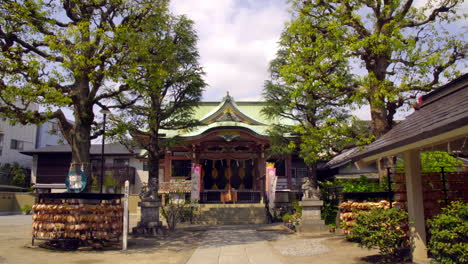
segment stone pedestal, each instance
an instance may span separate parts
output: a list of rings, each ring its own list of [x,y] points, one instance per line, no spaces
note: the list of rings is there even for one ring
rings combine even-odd
[[[298,229],[299,233],[314,235],[322,235],[329,234],[329,228],[325,225],[324,220],[321,220],[321,208],[323,205],[323,201],[314,199],[306,199],[300,202],[300,204],[302,207],[302,215],[301,222]]]
[[[164,229],[160,220],[159,219],[159,209],[161,206],[161,201],[144,201],[137,204],[141,209],[141,218],[136,227],[134,227],[132,231],[133,235],[154,236],[165,233],[165,229]]]

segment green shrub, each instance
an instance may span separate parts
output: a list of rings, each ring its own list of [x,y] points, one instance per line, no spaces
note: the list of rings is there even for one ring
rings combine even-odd
[[[30,213],[32,209],[31,205],[25,204],[27,205],[24,205],[21,209],[21,210],[24,214],[28,214]]]
[[[321,212],[321,217],[325,222],[325,224],[334,224],[336,221],[336,216],[338,212],[339,197],[337,192],[333,191],[333,187],[343,187],[341,191],[344,192],[374,192],[387,191],[387,181],[384,181],[380,184],[376,182],[370,182],[366,176],[361,175],[359,179],[347,180],[339,180],[319,182],[320,188],[321,196],[324,202]]]
[[[288,213],[284,214],[282,217],[282,221],[285,223],[287,223],[291,220],[292,216]]]
[[[104,187],[118,187],[120,184],[118,180],[116,179],[115,178],[112,173],[107,173],[109,174],[105,174],[105,176],[103,182]]]
[[[386,181],[382,181],[382,183],[381,184],[374,182],[369,182],[368,178],[365,176],[361,175],[359,179],[355,180],[345,180],[337,181],[337,185],[339,185],[343,186],[342,192],[374,192],[387,191]]]
[[[352,240],[358,241],[360,247],[364,247],[370,249],[375,248],[379,249],[380,253],[387,256],[396,257],[399,250],[408,247],[408,238],[407,234],[408,220],[408,216],[406,212],[395,208],[387,209],[376,208],[369,211],[360,211],[357,216],[355,225],[350,228],[350,233],[349,238]]]
[[[293,209],[294,207],[294,212],[299,214],[302,215],[302,207],[299,203],[299,201],[295,200],[292,203]]]
[[[321,209],[321,216],[322,220],[324,220],[326,225],[330,225],[332,224],[336,225],[336,218],[338,211],[338,205],[335,203],[329,202],[325,203],[324,201],[324,204],[322,208]]]
[[[284,223],[288,223],[292,225],[298,225],[302,216],[302,206],[300,206],[298,201],[293,201],[292,204],[293,209],[293,213],[285,213],[282,217],[282,219]]]
[[[336,180],[332,182],[332,181],[319,182],[320,190],[322,199],[324,203],[321,209],[321,217],[323,221],[324,219],[326,225],[335,224],[336,222],[336,216],[338,212],[339,197],[338,197],[337,193],[331,190],[332,187],[336,187],[341,181]]]
[[[13,164],[8,163],[2,164],[0,167],[0,184],[12,185],[22,187],[29,187],[30,182],[30,178],[29,174],[26,173],[26,168],[22,168],[17,162],[11,163]]]
[[[430,151],[426,152],[420,152],[421,160],[421,169],[423,173],[440,172],[443,166],[445,172],[457,172],[459,168],[463,168],[463,162],[447,152],[441,151]],[[404,164],[403,159],[397,159],[396,170],[397,173],[404,173]]]
[[[441,263],[468,263],[468,204],[458,201],[452,203],[448,207],[443,209],[443,213],[436,216],[431,220],[428,220],[429,230],[431,237],[429,243],[428,248],[432,254],[434,259]]]
[[[192,222],[197,215],[199,211],[199,207],[193,203],[189,200],[185,199],[185,200],[180,198],[185,196],[185,193],[177,193],[173,196],[169,196],[166,201],[165,205],[161,207],[161,214],[166,222],[169,230],[174,231],[177,224],[184,221],[188,221]]]
[[[193,224],[196,219],[200,214],[200,207],[196,201],[191,201],[189,206],[183,208],[181,214],[181,221],[184,222],[188,222],[191,224]],[[189,203],[188,201],[185,203]]]

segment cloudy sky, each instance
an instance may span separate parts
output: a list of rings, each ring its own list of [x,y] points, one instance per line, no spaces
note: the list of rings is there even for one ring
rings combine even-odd
[[[289,19],[288,6],[286,0],[173,0],[171,6],[172,11],[177,14],[185,14],[194,21],[199,38],[198,45],[202,64],[206,73],[205,79],[209,85],[204,94],[204,100],[220,100],[228,91],[237,100],[258,100],[262,98],[261,94],[264,82],[268,77],[267,67],[270,61],[274,58],[277,48],[277,43],[284,24]],[[369,107],[363,107],[353,113],[362,119],[370,119]],[[426,4],[426,0],[416,0],[416,5]],[[463,4],[464,11],[468,10],[468,1]],[[400,113],[398,118],[402,118],[409,113]]]
[[[171,8],[175,14],[185,14],[194,21],[199,38],[199,50],[202,64],[206,73],[206,80],[209,85],[204,94],[204,100],[220,100],[228,91],[237,100],[260,100],[264,80],[268,79],[267,70],[269,62],[274,58],[277,48],[277,43],[284,24],[288,17],[286,0],[173,0]]]

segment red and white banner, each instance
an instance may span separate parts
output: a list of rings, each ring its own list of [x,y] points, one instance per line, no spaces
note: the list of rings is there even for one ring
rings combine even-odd
[[[273,208],[274,206],[275,196],[277,183],[276,168],[272,167],[267,167],[266,172],[266,188],[267,192],[266,192],[269,203],[270,208]]]
[[[200,200],[201,180],[201,175],[202,165],[198,164],[194,164],[192,169],[191,180],[192,185],[191,192],[191,200],[196,201]]]

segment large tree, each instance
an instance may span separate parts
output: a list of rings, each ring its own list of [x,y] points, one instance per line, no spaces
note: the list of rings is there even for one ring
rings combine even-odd
[[[331,43],[323,48],[323,44],[328,41],[324,36],[305,27],[309,18],[304,17],[287,24],[279,43],[280,47],[276,59],[272,61],[270,67],[271,79],[265,82],[264,93],[267,104],[263,111],[268,117],[292,120],[294,124],[288,125],[276,126],[271,129],[272,145],[270,149],[272,155],[284,155],[299,150],[299,154],[309,166],[312,182],[316,183],[316,165],[318,160],[325,159],[340,149],[339,142],[342,146],[349,143],[350,138],[345,136],[351,129],[349,115],[345,107],[349,100],[349,95],[354,87],[351,76],[348,72],[349,66],[343,58],[334,54],[342,52],[342,47],[337,43]],[[282,137],[288,133],[294,136],[290,138]]]
[[[373,134],[378,137],[393,127],[396,110],[416,97],[418,93],[430,91],[443,77],[454,78],[458,74],[457,63],[465,58],[467,45],[463,38],[463,31],[454,24],[448,25],[464,16],[456,13],[463,1],[451,0],[429,1],[420,8],[415,8],[413,0],[291,0],[293,19],[292,23],[307,29],[310,33],[322,35],[325,41],[316,44],[319,50],[326,49],[331,45],[339,45],[340,49],[336,51],[335,57],[353,64],[356,73],[354,95],[355,102],[370,104]],[[309,43],[300,40],[296,43],[298,52],[303,52],[309,47]],[[307,62],[302,67],[313,67],[322,61],[313,59]]]
[[[170,139],[161,140],[161,130],[167,130],[190,129],[199,123],[193,117],[193,112],[201,98],[203,90],[206,85],[202,77],[204,73],[199,63],[199,54],[196,47],[197,35],[193,28],[193,22],[184,16],[175,17],[167,12],[163,18],[155,16],[144,31],[131,33],[127,45],[134,59],[129,69],[136,69],[127,73],[124,81],[133,91],[120,94],[112,108],[126,108],[113,118],[117,122],[114,131],[123,134],[129,132],[143,144],[143,148],[147,150],[149,179],[153,179],[153,188],[157,189],[157,181],[159,174],[159,158]]]
[[[55,0],[50,1],[30,0],[2,0],[0,4],[0,113],[11,120],[22,124],[33,123],[40,123],[52,118],[58,119],[61,132],[72,148],[72,163],[84,166],[88,171],[90,141],[103,133],[95,120],[93,109],[104,100],[115,96],[122,92],[130,89],[129,85],[121,81],[122,70],[127,70],[130,53],[125,44],[130,32],[147,30],[148,17],[156,16],[167,9],[167,1],[137,0],[132,1],[110,0]],[[73,111],[74,122],[68,121],[63,112],[63,107]],[[41,111],[34,111],[29,107],[32,103],[41,105]]]

